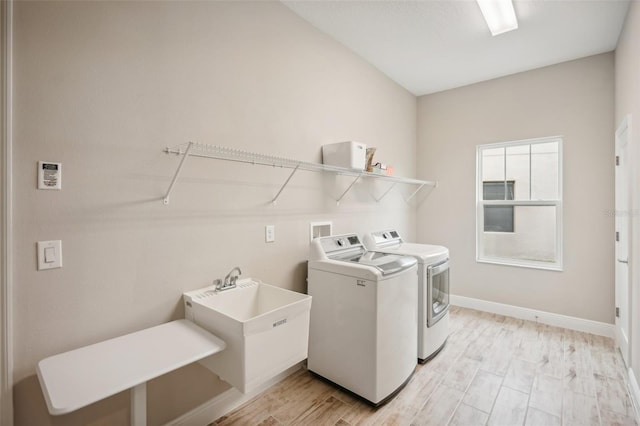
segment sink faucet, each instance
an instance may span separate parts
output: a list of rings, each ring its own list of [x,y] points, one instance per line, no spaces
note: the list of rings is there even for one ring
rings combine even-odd
[[[239,276],[242,272],[238,266],[235,266],[226,276],[223,283],[220,279],[214,281],[216,287],[216,291],[221,291],[229,289],[235,288]]]

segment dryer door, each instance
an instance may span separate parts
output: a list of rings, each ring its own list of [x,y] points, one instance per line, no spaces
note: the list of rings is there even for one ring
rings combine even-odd
[[[439,321],[445,314],[449,307],[449,261],[448,259],[438,264],[429,266],[427,270],[427,326],[430,327]]]

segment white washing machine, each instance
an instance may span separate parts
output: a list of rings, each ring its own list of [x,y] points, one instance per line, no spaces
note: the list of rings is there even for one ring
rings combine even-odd
[[[417,330],[417,263],[414,257],[387,254],[366,250],[359,237],[354,234],[315,238],[311,243],[308,267],[308,293],[313,299],[310,316],[308,370],[378,406],[391,399],[410,379],[416,368],[417,343],[415,337]]]
[[[392,254],[412,256],[418,261],[418,359],[422,364],[434,356],[445,346],[449,333],[449,252],[447,248],[442,246],[410,243],[404,242],[396,230],[387,230],[366,234],[363,239],[367,249],[380,251]]]

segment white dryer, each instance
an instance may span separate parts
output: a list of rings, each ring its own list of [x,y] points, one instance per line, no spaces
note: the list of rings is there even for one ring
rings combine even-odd
[[[409,243],[404,242],[396,230],[387,230],[366,234],[363,239],[367,249],[380,251],[392,254],[412,256],[418,261],[418,359],[422,364],[434,356],[445,346],[449,333],[449,250],[444,246]]]
[[[308,369],[316,374],[377,406],[391,399],[410,379],[416,368],[417,343],[415,336],[417,332],[417,261],[412,257],[386,254],[366,250],[359,237],[354,234],[315,238],[311,244],[308,268],[308,294],[313,297],[310,318]]]

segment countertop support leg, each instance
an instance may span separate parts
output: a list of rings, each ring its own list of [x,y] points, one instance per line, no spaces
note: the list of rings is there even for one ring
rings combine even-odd
[[[147,410],[146,397],[146,381],[132,388],[131,389],[131,426],[146,426],[147,422],[146,421]]]

